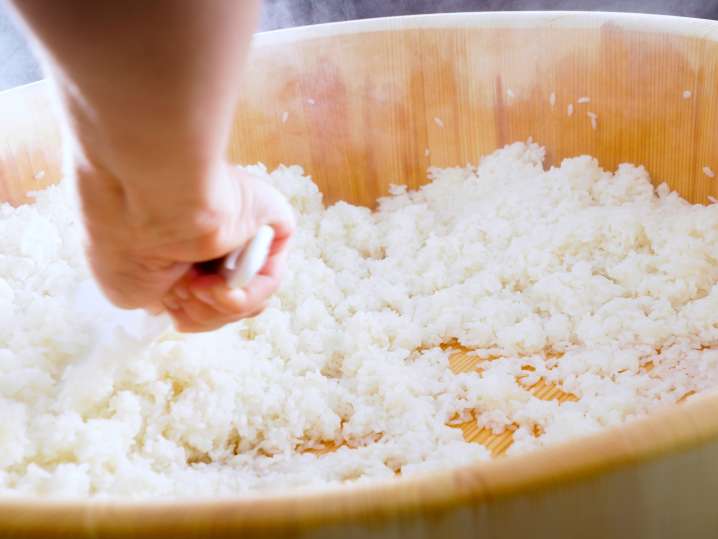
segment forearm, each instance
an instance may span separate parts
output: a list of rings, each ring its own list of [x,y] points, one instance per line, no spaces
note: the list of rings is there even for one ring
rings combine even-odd
[[[91,166],[100,168],[119,183],[130,207],[143,205],[143,211],[154,211],[146,206],[165,201],[168,192],[183,193],[188,200],[199,199],[207,190],[203,182],[212,177],[212,170],[222,158],[236,100],[243,60],[255,25],[260,0],[169,0],[106,2],[95,0],[76,0],[70,3],[47,0],[11,0],[36,37],[50,74],[55,78],[76,145],[78,161],[87,160]]]

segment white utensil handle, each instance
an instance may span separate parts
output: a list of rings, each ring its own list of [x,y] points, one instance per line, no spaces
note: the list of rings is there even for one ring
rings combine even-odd
[[[263,225],[258,230],[253,239],[244,247],[236,250],[229,254],[224,261],[221,273],[227,282],[228,286],[233,289],[242,288],[252,280],[265,264],[274,238],[274,230],[271,226]]]

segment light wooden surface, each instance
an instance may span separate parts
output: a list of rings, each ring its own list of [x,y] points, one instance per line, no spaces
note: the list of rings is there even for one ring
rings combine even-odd
[[[257,36],[229,149],[234,161],[301,164],[314,176],[329,202],[340,199],[371,205],[390,183],[422,184],[427,165],[452,166],[469,162],[505,143],[531,136],[548,147],[550,164],[579,153],[593,154],[609,169],[626,160],[646,165],[656,181],[665,181],[695,203],[718,195],[718,181],[703,174],[704,165],[718,172],[716,89],[718,85],[718,25],[710,22],[658,17],[598,14],[514,13],[408,17],[283,31]],[[0,501],[0,536],[52,537],[269,537],[281,535],[305,538],[352,537],[450,538],[457,537],[718,537],[718,395],[705,395],[625,427],[527,455],[369,486],[241,500],[137,503]],[[60,178],[59,132],[52,119],[44,82],[0,94],[0,198],[16,204],[27,200],[26,193]],[[467,437],[501,454],[511,443],[510,433],[494,437],[471,422],[459,426]],[[571,395],[540,383],[531,389],[540,398],[572,399]],[[450,362],[454,370],[481,368],[472,357],[460,352]],[[588,111],[598,115],[597,130],[592,127]],[[585,95],[590,104],[576,102]]]

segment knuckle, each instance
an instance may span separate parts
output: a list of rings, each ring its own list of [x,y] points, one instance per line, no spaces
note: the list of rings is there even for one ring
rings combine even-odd
[[[136,309],[144,307],[144,302],[138,298],[130,296],[129,297],[118,292],[105,292],[108,299],[113,305],[120,308],[129,310]]]
[[[190,256],[208,260],[226,254],[228,242],[228,215],[219,209],[207,208],[189,209],[182,214],[182,219],[166,218],[143,222],[136,226],[136,236],[142,239],[138,252],[142,258],[151,258],[158,253],[163,253],[161,258],[167,258],[168,254],[175,255]]]
[[[205,259],[212,259],[226,254],[228,248],[228,244],[222,223],[218,222],[201,221],[196,224],[194,246],[198,252],[198,256]]]
[[[173,316],[173,320],[176,330],[182,333],[192,333],[196,332],[197,325],[193,322],[182,317]]]

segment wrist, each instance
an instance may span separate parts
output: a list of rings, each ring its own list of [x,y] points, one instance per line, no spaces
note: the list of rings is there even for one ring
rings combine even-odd
[[[122,112],[122,107],[95,109],[81,96],[59,81],[59,93],[62,98],[71,167],[76,170],[86,170],[83,181],[101,181],[123,191],[129,211],[133,213],[160,213],[168,203],[205,205],[203,198],[226,164],[224,158],[224,137],[216,127],[194,123],[181,115],[172,122],[158,121],[148,112],[128,115]]]

